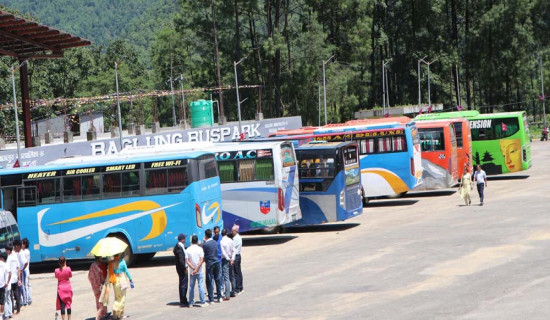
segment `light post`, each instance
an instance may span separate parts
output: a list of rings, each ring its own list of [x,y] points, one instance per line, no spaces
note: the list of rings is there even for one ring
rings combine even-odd
[[[118,67],[119,63],[115,62],[115,72],[116,88],[117,108],[118,121],[119,133],[119,137],[120,147],[121,151],[123,149],[122,138],[122,133],[121,114],[119,96],[119,92],[118,73]]]
[[[389,92],[387,93],[385,92],[389,91],[387,87],[387,83],[386,66],[390,61],[391,63],[391,59],[390,59],[385,62],[382,59],[382,83],[383,89],[382,87],[383,99],[383,114],[385,117],[386,113],[386,100],[387,98],[388,109],[389,107]]]
[[[173,78],[172,75],[169,79],[171,88],[171,96],[172,104],[173,122],[173,126],[176,127],[176,120],[177,122],[176,115],[175,106],[174,93],[173,82]]]
[[[183,113],[184,129],[187,129],[187,121],[185,103],[184,91],[183,78],[183,74],[180,74],[180,78],[179,79],[181,83],[181,89],[182,103]]]
[[[238,111],[239,130],[239,134],[243,134],[242,130],[241,117],[241,110],[240,105],[241,103],[239,95],[239,89],[237,71],[237,65],[239,64],[247,58],[245,57],[236,62],[234,60],[234,66],[235,80],[236,88],[235,86],[236,92],[237,103]]]
[[[542,100],[543,120],[544,129],[546,129],[547,123],[546,119],[545,106],[545,99],[544,86],[543,69],[542,58],[542,54],[539,54],[540,75],[541,79],[541,88]]]
[[[417,67],[418,87],[418,102],[419,112],[421,108],[421,88],[420,75],[421,71],[420,67],[421,67],[420,63],[425,61],[423,60],[428,56],[424,56],[424,57],[418,60]]]
[[[18,160],[20,166],[22,166],[20,146],[20,132],[18,118],[17,100],[16,95],[15,80],[14,76],[15,72],[19,70],[26,62],[27,64],[27,60],[24,60],[24,61],[20,63],[17,67],[18,68],[11,67],[12,84],[13,90],[14,111],[15,115],[16,134],[17,154],[17,162]]]
[[[432,60],[434,61],[426,62],[425,60],[421,59],[421,61],[425,63],[428,67],[428,107],[432,106],[431,105],[431,101],[430,86],[430,65],[435,62],[439,60],[438,59]]]
[[[325,61],[323,61],[322,69],[323,69],[323,91],[324,103],[324,109],[325,125],[327,125],[327,114],[326,95],[326,82],[325,69],[325,65],[333,59],[334,55],[334,53],[330,58]]]
[[[321,124],[321,87],[319,82],[318,87],[318,125],[320,128]]]

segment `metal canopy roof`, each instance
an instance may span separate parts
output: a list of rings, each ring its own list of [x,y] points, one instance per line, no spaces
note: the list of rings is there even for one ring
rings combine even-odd
[[[17,16],[6,12],[0,11],[0,55],[6,55],[20,60],[31,59],[38,59],[59,58],[63,57],[63,51],[69,48],[87,46],[91,44],[89,40],[81,38]]]

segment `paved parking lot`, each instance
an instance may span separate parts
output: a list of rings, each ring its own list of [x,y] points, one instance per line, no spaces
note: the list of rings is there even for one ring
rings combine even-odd
[[[243,251],[244,294],[229,301],[203,308],[179,308],[178,303],[177,277],[171,252],[160,253],[151,262],[130,269],[137,287],[128,292],[126,312],[133,319],[227,318],[242,319],[386,319],[548,319],[550,315],[550,230],[550,143],[537,142],[532,143],[533,167],[525,173],[489,180],[484,207],[478,206],[478,198],[474,189],[473,206],[465,207],[455,189],[438,192],[410,194],[402,198],[373,201],[359,216],[345,222],[287,231],[283,234],[245,236]],[[34,304],[16,317],[20,319],[54,319],[56,282],[52,273],[54,267],[40,266],[32,277]],[[91,319],[95,311],[94,299],[87,278],[87,265],[77,264],[72,280],[74,293],[73,319]]]

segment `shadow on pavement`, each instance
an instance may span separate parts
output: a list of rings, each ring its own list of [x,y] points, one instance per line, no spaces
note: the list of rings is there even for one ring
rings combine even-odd
[[[502,175],[498,176],[490,176],[486,178],[490,181],[497,181],[514,180],[518,180],[527,179],[531,176],[529,175]]]
[[[409,206],[414,204],[418,202],[418,200],[410,200],[401,199],[397,200],[394,200],[370,201],[365,208],[374,207],[379,207],[398,206]]]
[[[298,237],[297,236],[285,235],[274,235],[270,236],[247,237],[243,237],[243,246],[246,247],[257,246],[272,245],[276,245],[285,243]]]
[[[442,190],[422,191],[414,192],[404,195],[405,198],[415,198],[428,197],[447,196],[451,195],[457,192],[458,189],[445,189],[447,190]]]
[[[341,223],[337,224],[323,224],[307,226],[293,227],[285,227],[285,233],[301,233],[322,232],[329,232],[342,231],[350,229],[356,227],[360,225],[359,223]]]

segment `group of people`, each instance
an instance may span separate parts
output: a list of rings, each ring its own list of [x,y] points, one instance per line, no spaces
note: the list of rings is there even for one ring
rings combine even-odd
[[[114,320],[122,319],[124,314],[126,290],[130,288],[134,288],[133,280],[125,262],[120,253],[106,260],[102,257],[96,257],[89,270],[88,277],[95,297],[96,307],[96,320],[107,319],[111,315],[107,313],[110,291],[114,291],[114,301],[112,315]],[[73,292],[70,281],[72,274],[71,268],[67,265],[65,257],[61,256],[58,262],[59,268],[55,269],[55,276],[58,280],[56,306],[56,310],[61,312],[61,320],[71,319],[71,309]]]
[[[179,278],[179,302],[182,307],[204,307],[215,302],[227,301],[243,292],[243,277],[241,267],[241,259],[242,239],[239,233],[239,225],[234,225],[230,233],[225,229],[221,230],[217,227],[205,230],[205,236],[201,247],[198,243],[198,238],[195,234],[191,238],[191,246],[186,249],[185,244],[186,235],[178,234],[178,241],[173,250],[176,260],[176,268]],[[199,301],[195,302],[195,286],[198,282]],[[208,301],[205,296],[205,277],[206,279],[206,289],[208,296]],[[189,299],[186,297],[189,290]],[[214,294],[214,287],[217,293]]]
[[[473,190],[473,185],[475,184],[477,188],[478,193],[480,200],[480,206],[483,206],[484,202],[484,190],[487,185],[487,176],[484,170],[482,170],[481,165],[477,165],[474,175],[470,174],[468,166],[465,166],[463,175],[462,175],[459,187],[460,193],[461,196],[467,206],[471,205],[471,198],[470,191]]]
[[[29,267],[30,259],[29,242],[26,238],[22,240],[16,240],[6,245],[5,252],[0,252],[0,312],[2,315],[2,319],[8,319],[12,318],[14,314],[20,313],[21,309],[32,303],[31,287],[29,280]]]

